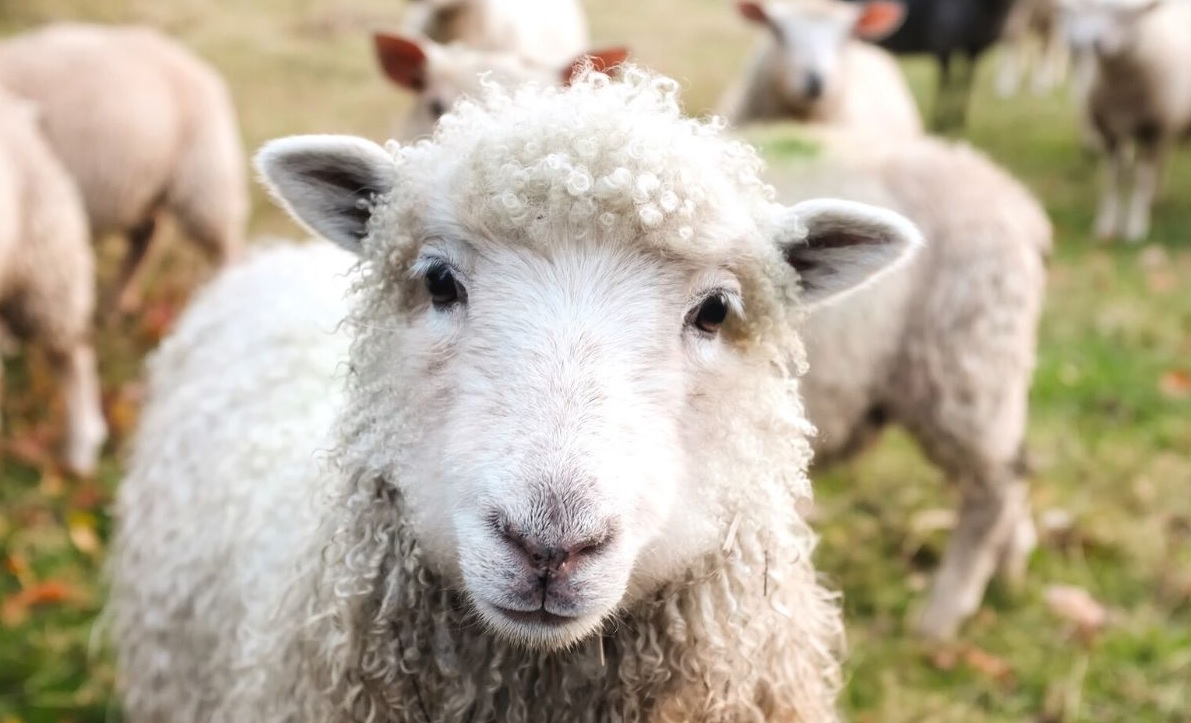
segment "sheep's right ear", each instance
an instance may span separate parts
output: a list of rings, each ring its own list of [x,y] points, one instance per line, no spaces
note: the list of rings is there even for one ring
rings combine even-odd
[[[830,199],[804,201],[786,209],[779,219],[775,238],[787,262],[799,273],[803,301],[811,307],[858,288],[909,258],[922,244],[922,236],[913,223],[896,212],[861,203]]]
[[[427,82],[428,53],[423,43],[428,44],[432,41],[420,41],[407,37],[380,32],[375,32],[373,38],[379,64],[387,77],[396,84],[418,94],[426,89]]]
[[[768,26],[771,24],[771,20],[764,6],[764,2],[756,2],[748,0],[743,0],[737,3],[737,9],[740,15],[751,22]]]
[[[576,58],[561,71],[561,81],[564,86],[569,86],[589,67],[594,71],[607,74],[626,61],[629,54],[628,49],[623,47],[614,47],[590,51]]]
[[[898,0],[868,0],[863,7],[854,28],[855,35],[862,39],[875,42],[884,39],[898,30],[902,25],[906,16],[906,6]]]
[[[352,136],[312,135],[283,138],[269,142],[258,152],[255,162],[265,184],[290,215],[309,230],[353,252],[360,253],[375,199],[391,191],[396,178],[396,166],[392,157],[385,149],[370,141]]]

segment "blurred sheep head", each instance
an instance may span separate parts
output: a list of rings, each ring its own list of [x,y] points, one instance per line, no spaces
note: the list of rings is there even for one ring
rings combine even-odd
[[[737,4],[738,11],[746,20],[764,26],[772,35],[782,59],[777,66],[781,77],[777,79],[787,101],[801,107],[809,106],[832,92],[843,56],[844,44],[854,38],[875,41],[888,36],[900,28],[905,16],[905,6],[891,0],[873,0],[863,3],[849,3],[838,0],[800,0],[796,2],[765,2],[743,1]]]
[[[1060,0],[1060,14],[1063,31],[1072,50],[1078,53],[1091,51],[1101,58],[1111,59],[1117,57],[1132,47],[1138,23],[1152,11],[1163,4],[1167,0]]]
[[[629,54],[625,48],[609,48],[593,50],[561,67],[546,67],[529,62],[511,53],[479,50],[457,43],[442,45],[426,38],[377,32],[374,36],[374,44],[380,66],[386,77],[399,87],[416,95],[415,105],[405,120],[401,135],[403,139],[409,140],[429,135],[437,122],[461,97],[478,94],[484,82],[492,82],[508,86],[528,82],[568,84],[577,71],[589,64],[598,71],[608,70],[624,62]]]

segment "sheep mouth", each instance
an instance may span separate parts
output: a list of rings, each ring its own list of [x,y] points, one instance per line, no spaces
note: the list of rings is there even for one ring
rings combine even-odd
[[[493,605],[493,610],[501,616],[512,622],[522,625],[555,628],[564,627],[577,622],[578,618],[560,615],[550,612],[542,608],[530,611],[520,611]]]

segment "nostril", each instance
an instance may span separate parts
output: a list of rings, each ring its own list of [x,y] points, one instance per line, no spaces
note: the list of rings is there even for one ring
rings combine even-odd
[[[567,568],[584,559],[596,556],[608,549],[614,540],[614,530],[610,528],[572,544],[558,545],[549,545],[543,544],[533,536],[525,533],[518,527],[503,518],[492,518],[491,527],[509,547],[517,551],[527,564],[540,572],[565,572]]]
[[[821,76],[817,73],[808,73],[806,81],[806,90],[807,96],[811,99],[817,99],[822,95],[823,89],[823,82]]]
[[[569,557],[575,557],[594,556],[605,550],[610,546],[613,536],[611,532],[606,532],[571,547],[569,551]]]

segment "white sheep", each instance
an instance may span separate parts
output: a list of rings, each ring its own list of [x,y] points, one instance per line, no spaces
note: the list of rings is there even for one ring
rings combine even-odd
[[[721,103],[721,112],[733,125],[784,118],[868,130],[884,137],[914,137],[924,132],[918,108],[898,64],[889,53],[860,39],[879,39],[897,30],[906,12],[902,4],[885,0],[870,0],[862,4],[830,0],[800,0],[796,2],[738,2],[739,12],[749,21],[765,26],[768,32],[741,81],[729,89]]]
[[[62,388],[67,418],[64,461],[71,470],[82,475],[92,473],[107,432],[101,406],[96,356],[90,340],[90,326],[94,305],[94,257],[89,242],[87,221],[80,194],[40,133],[36,107],[0,89],[0,318],[16,337],[38,342],[44,347]]]
[[[457,42],[479,50],[511,54],[533,64],[550,67],[562,65],[583,52],[591,44],[586,17],[579,0],[413,0],[404,20],[404,32],[423,36],[442,44]]]
[[[1012,582],[1021,578],[1036,538],[1029,508],[1025,447],[1029,389],[1035,363],[1038,326],[1045,293],[1045,260],[1052,243],[1052,227],[1041,205],[1024,186],[969,146],[927,138],[883,144],[847,133],[808,133],[805,129],[775,127],[756,137],[763,147],[790,146],[793,138],[807,141],[802,156],[770,156],[770,177],[784,202],[824,194],[884,205],[908,216],[928,239],[925,249],[910,262],[841,301],[814,310],[803,329],[810,369],[801,384],[809,420],[819,429],[814,441],[816,466],[859,453],[889,423],[902,425],[960,493],[959,514],[927,604],[914,623],[919,632],[931,638],[948,638],[979,606],[987,583],[997,568]]]
[[[140,302],[135,280],[150,246],[160,211],[172,213],[184,233],[220,264],[234,257],[240,251],[248,207],[245,161],[232,102],[224,83],[215,71],[190,52],[155,30],[141,27],[109,27],[61,23],[0,41],[0,83],[40,106],[47,139],[81,190],[95,236],[117,233],[128,237],[129,249],[115,285],[114,299],[119,307],[129,311]]]
[[[558,64],[542,65],[527,61],[509,52],[477,50],[458,43],[443,45],[428,39],[377,31],[374,35],[374,44],[379,64],[386,77],[399,87],[416,94],[415,104],[406,117],[399,134],[401,140],[411,140],[430,135],[437,120],[463,96],[478,93],[486,81],[512,85],[531,81],[566,84],[577,70],[590,63],[600,70],[607,70],[623,62],[628,55],[624,48],[608,48],[584,52]]]
[[[804,472],[810,453],[796,379],[805,362],[797,330],[805,309],[861,283],[909,254],[919,235],[903,217],[861,204],[816,199],[787,208],[773,203],[752,148],[722,136],[718,124],[682,117],[674,81],[628,68],[618,82],[592,72],[568,88],[490,89],[443,117],[432,141],[384,149],[362,139],[318,135],[274,141],[258,157],[263,175],[298,220],[362,258],[343,338],[331,337],[321,281],[344,265],[312,258],[296,273],[268,258],[229,273],[197,299],[151,362],[147,403],[118,502],[112,610],[129,721],[391,722],[834,721],[842,625],[836,597],[820,585],[810,560],[815,538],[794,507],[810,493]],[[290,305],[313,305],[308,318],[291,323]]]
[[[1163,165],[1174,146],[1191,132],[1191,23],[1191,3],[1172,0],[1083,0],[1064,3],[1068,31],[1075,45],[1092,48],[1094,71],[1084,111],[1087,124],[1095,131],[1106,160],[1106,180],[1094,228],[1097,238],[1108,239],[1121,234],[1127,241],[1140,241],[1150,234],[1151,209],[1159,187]],[[1126,203],[1126,188],[1132,171],[1133,192]]]

